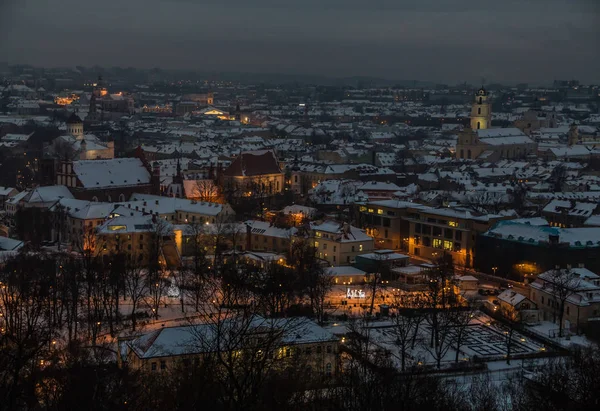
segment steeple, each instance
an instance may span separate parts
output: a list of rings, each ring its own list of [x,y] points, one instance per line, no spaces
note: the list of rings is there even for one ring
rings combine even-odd
[[[477,91],[475,96],[475,100],[472,106],[471,115],[470,114],[471,120],[470,124],[473,130],[484,129],[490,128],[491,124],[491,105],[488,93],[483,86]]]
[[[183,184],[183,177],[181,172],[181,168],[180,159],[178,156],[177,161],[176,170],[176,174],[174,178],[173,179],[173,184]]]

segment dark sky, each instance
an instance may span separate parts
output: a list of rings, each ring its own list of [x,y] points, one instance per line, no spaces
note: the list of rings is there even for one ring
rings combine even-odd
[[[547,82],[557,78],[576,78],[585,82],[600,82],[600,0],[248,0],[0,0],[0,61],[48,66],[95,65],[199,69],[225,71],[318,74],[330,76],[371,75],[393,79],[442,81],[452,83],[464,80],[477,82],[484,76],[487,82]]]

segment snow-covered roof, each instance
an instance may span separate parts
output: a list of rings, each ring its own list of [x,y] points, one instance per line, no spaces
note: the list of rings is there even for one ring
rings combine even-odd
[[[411,258],[407,255],[393,252],[392,250],[378,250],[372,253],[362,254],[359,257],[361,258],[380,261],[408,260],[407,259]]]
[[[365,276],[366,272],[355,267],[351,266],[339,266],[335,267],[329,267],[326,269],[326,273],[332,276],[347,276],[351,275],[358,276]]]
[[[370,181],[358,187],[359,190],[366,191],[371,191],[369,190],[378,191],[397,191],[402,188],[395,184],[390,182]]]
[[[565,243],[572,247],[600,247],[600,227],[568,228],[564,228],[541,226],[535,226],[527,224],[517,223],[509,220],[498,222],[494,227],[482,235],[500,238],[505,240],[532,244],[537,245],[541,243],[546,244],[549,242],[551,236],[558,237],[559,243]]]
[[[119,216],[106,221],[106,222],[96,228],[99,234],[118,234],[125,233],[148,232],[153,232],[157,230],[157,225],[153,220],[153,216],[141,215],[136,215],[132,216]],[[164,231],[167,232],[172,226],[166,222],[160,222],[165,225]]]
[[[84,188],[103,188],[149,184],[151,180],[151,175],[139,158],[119,158],[118,159],[102,160],[82,160],[73,162],[73,170],[82,184]]]
[[[148,194],[133,193],[129,202],[118,203],[132,209],[143,210],[148,213],[161,215],[174,213],[178,211],[196,214],[211,216],[216,216],[225,210],[229,211],[231,209],[226,205],[216,203],[202,202],[181,198],[160,196]]]
[[[543,212],[548,213],[553,213],[560,214],[565,213],[571,216],[590,217],[599,205],[595,203],[579,202],[565,200],[553,199],[549,204],[544,207]]]
[[[248,323],[240,324],[237,319],[225,319],[219,325],[208,323],[176,327],[165,327],[143,335],[127,343],[133,352],[140,358],[145,359],[159,357],[212,352],[218,348],[218,344],[225,344],[219,349],[241,349],[239,345],[231,346],[227,343],[234,344],[229,338],[231,334],[242,332],[252,333],[254,329],[259,332],[271,331],[281,338],[281,343],[291,345],[321,342],[334,342],[338,340],[330,331],[326,330],[307,318],[281,319],[267,319],[257,316]]]
[[[23,242],[19,240],[13,239],[6,237],[0,236],[0,251],[15,251],[17,250],[23,246]]]
[[[4,197],[9,195],[14,191],[18,192],[19,191],[12,187],[6,187],[0,186],[0,196],[2,196]]]
[[[31,190],[26,191],[23,197],[23,201],[27,203],[49,203],[57,201],[62,198],[69,199],[74,198],[72,194],[66,186],[58,185],[52,186],[43,186],[37,187]],[[18,196],[16,196],[11,199],[14,199]]]
[[[498,295],[498,299],[505,302],[514,307],[523,301],[523,300],[527,299],[527,297],[512,290],[508,289]]]
[[[83,200],[73,199],[62,199],[51,209],[55,211],[59,204],[63,207],[67,214],[73,218],[88,220],[89,219],[103,219],[108,217],[115,208],[115,204],[111,203],[92,202]]]
[[[289,239],[298,230],[295,228],[279,228],[275,226],[268,222],[255,220],[249,220],[244,223],[250,227],[252,234]]]
[[[335,221],[329,220],[320,223],[310,223],[311,229],[317,232],[322,232],[336,235],[335,241],[344,242],[372,241],[372,238],[367,235],[365,231],[348,224],[341,224]]]
[[[509,137],[522,136],[526,136],[520,129],[516,128],[490,128],[488,129],[484,129],[476,130],[477,135],[480,139],[489,138]]]

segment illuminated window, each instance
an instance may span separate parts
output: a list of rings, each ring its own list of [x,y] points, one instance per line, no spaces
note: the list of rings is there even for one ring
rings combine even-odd
[[[315,241],[314,244],[315,247],[319,247],[319,242],[317,241]]]
[[[109,231],[115,231],[126,230],[127,227],[124,225],[111,225],[113,226],[108,226]]]
[[[361,243],[359,246],[359,251],[363,251],[363,246]]]
[[[360,206],[359,209],[360,212],[364,212],[367,211],[367,207],[363,206]]]
[[[383,210],[382,209],[378,209],[377,212],[377,214],[382,215],[383,214]]]
[[[315,231],[315,235],[318,239],[319,238],[321,237],[321,233],[317,231],[316,233]]]
[[[448,221],[448,225],[452,227],[458,227],[458,223],[454,221]]]
[[[453,247],[453,242],[451,241],[444,241],[443,244],[443,248],[446,250],[452,251]]]
[[[369,213],[373,213],[374,211],[374,209],[373,208],[369,208],[368,211]]]
[[[440,239],[434,238],[433,241],[433,247],[438,248],[442,248],[442,240]]]

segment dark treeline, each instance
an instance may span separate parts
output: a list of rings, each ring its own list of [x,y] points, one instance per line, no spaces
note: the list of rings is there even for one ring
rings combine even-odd
[[[341,353],[341,369],[332,375],[314,374],[304,361],[306,357],[295,357],[284,367],[277,366],[279,359],[268,355],[256,356],[257,347],[250,347],[251,342],[230,337],[244,334],[239,328],[222,340],[238,344],[202,356],[200,361],[180,364],[158,372],[118,366],[115,337],[123,332],[135,335],[138,315],[135,303],[131,311],[119,309],[125,299],[131,304],[134,300],[158,319],[167,286],[172,280],[181,286],[181,309],[186,307],[216,328],[223,327],[219,319],[234,312],[242,322],[259,315],[269,318],[292,317],[299,312],[321,323],[325,320],[324,297],[331,284],[314,258],[314,249],[298,241],[291,249],[287,266],[271,265],[263,269],[250,268],[233,258],[210,268],[201,249],[189,266],[170,273],[155,264],[142,268],[120,254],[102,258],[82,251],[79,255],[23,252],[1,263],[0,274],[0,410],[191,410],[200,409],[223,410],[399,410],[482,410],[597,409],[600,405],[600,352],[598,348],[583,349],[568,357],[548,361],[540,372],[521,373],[499,383],[487,374],[455,378],[403,359],[401,368],[384,352],[373,355],[373,346],[367,335],[361,334],[360,321],[369,321],[369,315],[349,322],[349,339]],[[419,318],[405,315],[405,323],[399,323],[398,344],[409,345]],[[433,330],[440,329],[435,341],[442,339],[446,314],[435,309],[435,316],[429,315]],[[434,287],[428,294],[433,308],[447,303],[443,288]],[[259,347],[277,347],[277,335],[267,335]],[[441,264],[440,275],[448,274]],[[203,345],[199,334],[196,343]],[[453,315],[448,321],[458,321]]]

